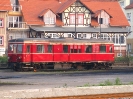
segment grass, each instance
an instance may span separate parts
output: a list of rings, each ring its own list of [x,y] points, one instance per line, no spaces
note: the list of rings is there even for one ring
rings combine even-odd
[[[0,86],[7,85],[26,85],[26,83],[22,83],[14,82],[1,82],[0,80]]]
[[[120,79],[118,78],[116,78],[114,82],[109,81],[111,80],[106,80],[103,82],[98,83],[100,84],[94,85],[96,84],[90,85],[89,83],[85,84],[82,86],[77,86],[80,87],[84,87],[97,86],[107,86],[120,85],[132,85],[133,83],[133,82],[131,82],[127,84],[122,83]]]

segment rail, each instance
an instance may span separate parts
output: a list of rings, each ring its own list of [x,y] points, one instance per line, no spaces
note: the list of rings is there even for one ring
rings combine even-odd
[[[57,97],[51,97],[37,98],[29,98],[32,99],[133,99],[133,92],[129,93],[124,93],[110,94],[102,94],[96,95],[98,94],[94,95],[84,95],[82,96],[83,95],[79,96],[71,96]]]

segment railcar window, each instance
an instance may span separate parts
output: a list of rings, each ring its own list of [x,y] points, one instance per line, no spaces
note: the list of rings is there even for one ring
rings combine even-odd
[[[17,53],[22,53],[22,44],[18,44],[17,49]]]
[[[64,53],[68,53],[68,45],[63,45],[63,51]]]
[[[9,49],[9,51],[13,51],[13,44],[10,44],[9,47],[8,51]]]
[[[42,45],[37,45],[37,53],[44,53],[44,46]]]
[[[110,53],[114,52],[112,50],[112,46],[110,46],[109,51]]]
[[[81,53],[81,46],[79,45],[76,46],[74,47],[75,46],[71,47],[70,52],[71,53]]]
[[[81,53],[81,49],[78,49],[78,53]]]
[[[17,45],[15,44],[13,47],[13,53],[16,53],[16,49]]]
[[[78,53],[78,49],[74,49],[74,53]]]
[[[87,45],[86,48],[86,53],[92,53],[92,45]]]
[[[100,52],[102,53],[106,52],[106,46],[104,45],[100,45]]]
[[[30,53],[30,45],[27,45],[26,49],[26,53]]]
[[[74,53],[74,50],[72,49],[70,49],[70,53]]]
[[[48,53],[52,53],[52,45],[48,45]]]

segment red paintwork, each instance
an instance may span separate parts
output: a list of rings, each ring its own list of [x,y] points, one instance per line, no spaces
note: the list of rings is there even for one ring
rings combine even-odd
[[[114,60],[114,53],[113,53],[109,53],[109,46],[111,45],[107,44],[106,47],[106,53],[100,53],[99,50],[99,45],[101,44],[94,44],[92,47],[92,53],[86,53],[84,52],[85,50],[85,46],[87,45],[78,45],[80,46],[74,45],[70,45],[68,49],[69,49],[69,52],[70,52],[70,48],[72,48],[72,47],[76,49],[76,48],[80,48],[81,49],[81,53],[68,53],[63,53],[63,48],[62,44],[54,45],[53,46],[53,53],[47,53],[48,51],[46,50],[48,50],[46,46],[47,45],[49,44],[43,43],[45,46],[45,53],[36,53],[36,44],[23,44],[23,51],[24,52],[15,54],[10,51],[8,53],[9,58],[10,56],[9,62],[20,62],[24,63],[39,62],[91,62],[106,61],[113,62]],[[26,47],[27,45],[31,45],[30,52],[31,53],[26,53]],[[113,47],[113,52],[114,52],[114,48]],[[19,58],[21,59],[18,59]]]

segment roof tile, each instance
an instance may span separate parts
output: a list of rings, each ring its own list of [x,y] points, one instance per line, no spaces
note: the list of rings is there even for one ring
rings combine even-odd
[[[48,8],[52,10],[52,11],[57,13],[57,14],[62,12],[63,11],[72,4],[75,0],[61,0],[61,3],[59,2],[60,0],[19,0],[20,4],[21,6],[22,4],[22,12],[24,16],[24,18],[27,23],[28,24],[32,24],[41,25],[45,23],[41,20],[40,20],[38,16],[39,16],[41,12],[45,9],[49,9]],[[111,20],[110,21],[110,25],[113,26],[129,26],[129,24],[119,4],[117,0],[80,0],[81,4],[82,3],[87,7],[94,12],[95,12],[102,9],[106,11],[110,16],[112,16]],[[61,20],[59,20],[57,19],[56,25],[57,24],[61,25],[62,24]],[[91,21],[93,22],[96,24],[93,25],[97,25],[96,22],[94,22],[96,20]]]
[[[111,16],[112,16],[111,20],[110,21],[110,25],[113,26],[129,26],[129,24],[120,6],[118,2],[119,1],[111,0],[82,0],[83,3],[94,12],[97,12],[95,11],[103,9]]]
[[[12,10],[11,4],[10,0],[0,0],[0,11],[5,11]]]

